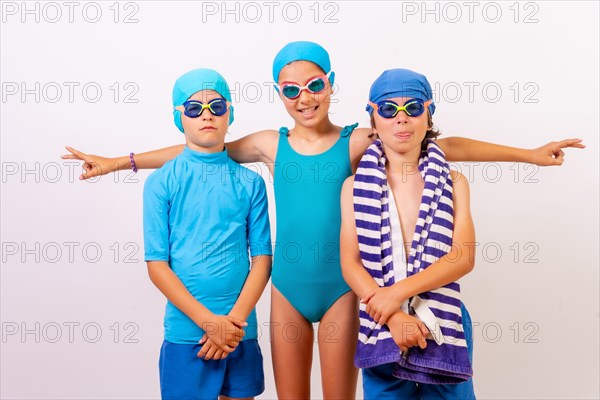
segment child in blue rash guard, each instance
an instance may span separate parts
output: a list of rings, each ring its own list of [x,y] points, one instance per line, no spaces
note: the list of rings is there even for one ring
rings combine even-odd
[[[272,251],[265,184],[261,176],[239,165],[230,158],[224,144],[224,138],[233,117],[229,87],[221,75],[211,69],[198,69],[186,73],[177,80],[173,90],[174,123],[185,134],[186,146],[182,153],[149,176],[144,186],[144,226],[145,258],[151,280],[168,299],[164,321],[164,335],[159,364],[162,399],[216,399],[220,396],[235,398],[250,398],[264,392],[263,360],[257,339],[257,322],[254,308],[270,277]],[[250,270],[248,250],[252,258],[252,266]]]
[[[449,169],[444,153],[434,139],[439,135],[434,129],[431,117],[435,110],[430,84],[423,75],[404,69],[387,70],[372,84],[367,109],[371,115],[373,130],[379,138],[367,149],[360,162],[356,174],[345,181],[341,194],[342,214],[341,245],[342,269],[347,282],[361,299],[360,324],[355,361],[357,367],[363,368],[364,399],[475,399],[472,378],[472,340],[470,316],[460,299],[460,286],[456,281],[474,268],[473,247],[475,236],[470,210],[468,184],[463,175]]]

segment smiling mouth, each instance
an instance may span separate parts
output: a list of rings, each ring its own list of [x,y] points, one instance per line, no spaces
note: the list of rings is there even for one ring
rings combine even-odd
[[[311,115],[317,110],[319,106],[315,106],[313,107],[297,110],[304,116]]]

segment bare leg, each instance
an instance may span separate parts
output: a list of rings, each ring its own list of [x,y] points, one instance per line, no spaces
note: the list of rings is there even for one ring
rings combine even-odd
[[[271,338],[272,358],[277,395],[280,400],[297,399],[310,399],[310,380],[314,337],[312,324],[303,317],[272,284],[271,303]]]
[[[356,296],[350,292],[340,297],[327,312],[322,319],[319,326],[318,336],[322,383],[324,399],[330,400],[345,399],[355,399],[358,374],[358,370],[354,365],[354,357],[358,336],[359,323],[358,314],[358,302]]]

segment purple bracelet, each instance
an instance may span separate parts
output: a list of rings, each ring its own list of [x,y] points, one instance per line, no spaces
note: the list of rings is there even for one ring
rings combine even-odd
[[[130,161],[131,167],[134,173],[137,173],[138,170],[133,157],[134,155],[134,153],[132,151],[130,154]]]

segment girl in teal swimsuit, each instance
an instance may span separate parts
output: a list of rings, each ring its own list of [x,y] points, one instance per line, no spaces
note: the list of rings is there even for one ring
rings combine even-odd
[[[340,191],[345,178],[351,175],[353,167],[373,140],[370,129],[353,126],[339,127],[330,121],[328,113],[334,77],[327,52],[319,44],[308,42],[294,42],[285,46],[274,59],[273,74],[284,107],[294,121],[294,127],[260,131],[226,144],[230,157],[241,163],[264,162],[274,177],[277,229],[272,274],[271,315],[271,337],[273,364],[278,398],[311,398],[310,383],[314,337],[312,322],[320,322],[317,333],[318,338],[323,395],[325,399],[351,399],[355,397],[358,372],[353,363],[358,328],[357,301],[342,277],[339,259]],[[564,147],[580,147],[578,139],[550,143],[535,150],[524,150],[459,138],[437,139],[449,161],[507,161],[528,162],[540,165],[561,165]],[[133,156],[110,158],[88,155],[69,148],[70,154],[62,157],[83,160],[85,172],[81,178],[85,179],[117,170],[131,168],[134,161],[138,168],[157,168],[183,151],[183,144]]]

